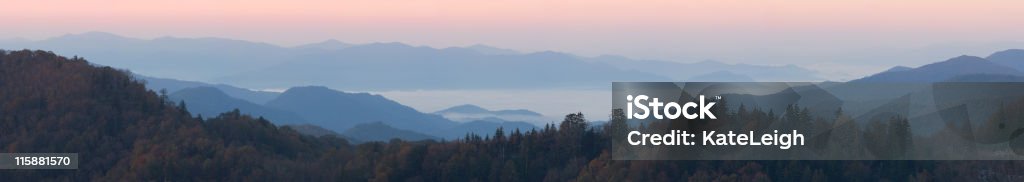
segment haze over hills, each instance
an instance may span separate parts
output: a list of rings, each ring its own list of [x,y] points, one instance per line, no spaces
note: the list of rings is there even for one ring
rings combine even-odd
[[[292,95],[299,90],[316,90],[311,92],[303,92],[298,95],[310,94],[309,98],[315,99],[297,100],[288,96],[277,101],[276,105],[254,103],[223,92],[221,89],[240,89],[241,93],[250,92],[257,92],[222,84],[215,85],[206,83],[164,79],[134,75],[138,78],[158,81],[146,83],[150,90],[158,90],[162,88],[176,89],[168,98],[175,102],[184,101],[186,108],[196,115],[211,117],[237,109],[242,113],[257,117],[261,116],[276,124],[292,126],[301,133],[317,136],[336,133],[341,137],[360,142],[367,141],[382,141],[393,138],[399,138],[405,140],[420,140],[428,138],[460,138],[469,133],[488,135],[498,128],[503,127],[510,131],[515,129],[526,130],[536,128],[535,125],[522,121],[539,122],[548,121],[538,113],[523,109],[516,109],[493,111],[487,110],[474,105],[462,105],[440,112],[452,116],[460,116],[459,124],[432,114],[420,113],[396,102],[388,100],[377,95],[344,93],[321,87],[297,87]],[[369,123],[371,120],[387,127],[374,126],[361,129],[381,129],[381,131],[370,130],[361,132],[376,133],[370,136],[348,135],[344,133],[362,124]],[[287,102],[297,110],[316,107],[332,111],[302,112],[298,113],[274,107],[283,105],[279,102]],[[354,110],[353,107],[339,108],[335,106],[353,104],[362,103],[371,107]],[[401,124],[406,129],[397,129],[390,125]],[[430,137],[416,137],[430,132]],[[270,99],[276,99],[280,93],[275,93]],[[309,122],[308,118],[317,118],[316,122]],[[329,100],[320,100],[321,95]],[[444,125],[437,125],[437,123],[447,123]]]
[[[322,42],[307,44],[293,47],[299,49],[315,49],[326,50],[330,51],[343,49],[355,46],[354,44],[345,43],[335,39],[330,39]]]
[[[614,80],[625,81],[658,80],[669,81],[670,79],[654,74],[636,71],[624,71],[608,65],[587,63],[567,54],[552,52],[542,52],[517,55],[488,55],[465,49],[437,49],[426,47],[415,47],[397,43],[375,43],[351,47],[331,52],[304,55],[291,61],[275,65],[261,70],[243,73],[217,79],[214,81],[254,88],[276,88],[294,85],[325,85],[347,90],[467,89],[534,88],[602,88],[607,86],[607,82]]]
[[[13,49],[27,48],[52,50],[61,54],[87,57],[99,64],[126,69],[149,76],[216,83],[223,83],[252,89],[285,88],[304,85],[321,85],[347,90],[442,89],[507,88],[603,88],[611,81],[675,81],[684,80],[697,75],[726,70],[756,78],[760,81],[787,80],[817,81],[816,72],[790,65],[779,66],[735,65],[708,61],[696,63],[680,63],[665,61],[637,60],[610,56],[590,58],[555,52],[542,52],[526,53],[483,45],[447,48],[416,47],[398,43],[351,44],[333,40],[291,47],[285,47],[256,42],[216,38],[185,38],[165,37],[153,39],[136,39],[100,32],[77,33],[36,41],[16,40],[0,41],[0,48]]]
[[[895,66],[887,70],[883,71],[884,72],[891,72],[904,71],[914,69],[909,67],[903,66]]]
[[[294,47],[284,47],[261,43],[215,38],[178,38],[168,37],[149,40],[126,38],[111,34],[93,32],[59,37],[37,41],[16,40],[0,42],[0,46],[17,48],[36,47],[47,47],[87,57],[101,64],[148,73],[147,69],[163,70],[174,78],[190,80],[220,80],[212,83],[252,83],[240,86],[248,88],[287,88],[297,85],[324,85],[344,90],[526,88],[591,88],[590,85],[606,86],[608,80],[623,81],[719,81],[710,78],[761,81],[804,79],[815,80],[816,72],[791,65],[767,66],[722,63],[710,61],[694,63],[680,63],[664,61],[638,60],[612,56],[590,58],[555,52],[522,53],[481,45],[441,49],[411,46],[399,43],[349,44],[334,40]],[[152,86],[174,91],[199,86],[215,87],[227,95],[256,105],[294,113],[309,122],[322,122],[325,128],[341,131],[362,123],[378,121],[396,128],[443,137],[450,134],[436,132],[456,130],[460,125],[442,117],[423,113],[382,97],[373,100],[393,103],[385,107],[363,110],[344,107],[349,101],[318,105],[319,97],[307,98],[288,104],[268,104],[272,100],[280,98],[281,93],[255,91],[225,84],[212,84],[149,77],[144,79]],[[915,68],[898,67],[854,81],[861,82],[1017,81],[1022,74],[1015,66],[1021,50],[1009,50],[991,54],[988,59],[969,56],[963,56]],[[508,121],[525,121],[529,120],[496,117],[500,122],[488,117],[475,117],[461,122],[491,121],[488,125],[496,127],[506,125]],[[335,112],[378,112],[383,110],[401,112],[381,114],[388,117],[343,117]],[[888,87],[892,95],[908,92],[917,88]],[[327,108],[316,112],[299,113],[294,111],[308,108]],[[854,94],[836,93],[837,97],[858,96]],[[864,96],[871,99],[888,93]],[[407,123],[426,121],[424,125]],[[411,83],[407,80],[425,80]],[[830,86],[825,90],[836,90]]]
[[[999,64],[1005,65],[1018,70],[1024,70],[1024,49],[1011,49],[1007,50],[996,52],[985,58]]]
[[[868,102],[872,105],[882,104],[883,100],[895,99],[910,93],[926,89],[921,86],[928,86],[922,83],[957,81],[978,82],[1013,81],[1023,74],[1021,71],[980,57],[964,55],[914,68],[897,66],[881,72],[848,82],[839,82],[822,85],[822,88],[847,102]],[[873,108],[873,106],[862,108],[847,108],[853,112],[857,112]]]
[[[265,106],[292,112],[304,117],[308,123],[336,131],[344,131],[358,124],[380,121],[395,128],[420,132],[437,136],[441,130],[455,126],[457,123],[448,120],[436,115],[420,113],[414,109],[390,100],[378,95],[373,95],[365,93],[349,93],[337,91],[325,87],[313,86],[291,88],[266,104]]]
[[[916,68],[899,71],[887,71],[852,81],[849,82],[934,82],[945,81],[960,75],[981,74],[1012,75],[1022,75],[1022,72],[1016,69],[998,64],[983,58],[965,55],[949,59],[945,61],[929,64]]]
[[[218,38],[185,38],[165,37],[148,40],[124,37],[113,34],[101,32],[88,32],[79,34],[70,34],[37,41],[21,42],[0,42],[0,49],[36,49],[49,50],[64,55],[75,55],[88,58],[97,64],[132,70],[134,72],[152,76],[190,80],[205,80],[209,78],[223,76],[247,70],[254,70],[275,64],[289,57],[291,53],[286,49],[274,45],[262,43]]]
[[[469,46],[463,48],[465,49],[469,49],[482,54],[489,55],[511,55],[522,54],[521,52],[514,50],[508,49],[504,49],[490,46],[481,44],[476,44]]]
[[[257,104],[263,104],[277,97],[281,93],[262,91],[255,91],[243,88],[241,88],[225,84],[214,84],[192,81],[187,81],[172,79],[150,77],[136,74],[134,77],[144,80],[147,88],[158,92],[163,89],[169,93],[173,93],[184,89],[198,87],[212,87],[217,89],[232,97],[245,100]]]
[[[284,93],[290,97],[276,97],[281,94],[269,92],[277,102],[287,102],[279,100],[301,100],[292,102],[296,111],[300,108],[316,108],[339,109],[331,111],[321,111],[306,113],[312,115],[327,113],[345,114],[399,111],[404,113],[396,116],[410,115],[405,119],[362,117],[339,116],[319,117],[323,121],[332,121],[325,125],[338,124],[352,126],[377,120],[382,124],[403,127],[407,130],[420,130],[420,132],[430,132],[437,136],[448,137],[472,132],[485,134],[497,127],[514,128],[534,128],[530,124],[499,117],[480,117],[461,120],[469,123],[457,124],[433,115],[421,113],[398,103],[379,96],[368,94],[353,94],[336,91],[322,87],[299,87]],[[160,86],[164,88],[180,90],[169,95],[174,100],[186,100],[189,108],[198,114],[212,116],[238,107],[242,112],[265,117],[279,123],[301,123],[301,119],[279,119],[283,118],[301,118],[295,114],[289,114],[285,117],[276,117],[269,113],[284,110],[272,108],[234,98],[219,90],[224,88],[249,92],[258,92],[222,84],[214,85],[204,83],[136,76],[151,82],[150,86]],[[877,79],[886,75],[900,79],[928,77],[940,81],[966,81],[974,82],[997,81],[1015,81],[1020,79],[1020,72],[1000,65],[996,65],[984,59],[970,56],[961,56],[944,61],[916,68],[896,67],[864,79]],[[472,105],[461,105],[436,112],[436,114],[483,114],[489,116],[517,115],[530,116],[542,116],[529,110],[508,110],[492,111]],[[436,121],[444,126],[423,130],[424,126],[431,127],[438,125],[432,122],[408,124],[410,122],[418,122],[423,120]],[[366,110],[338,107],[346,104],[371,107]],[[834,88],[838,85],[848,85],[841,83],[833,83],[828,88]],[[281,106],[286,104],[272,102],[266,105]],[[937,76],[923,76],[918,74],[937,74],[946,74]],[[392,117],[396,114],[375,114],[375,115]],[[344,126],[332,130],[352,129]],[[958,70],[961,72],[948,72],[948,70]],[[802,105],[816,105],[812,103],[803,103]],[[944,76],[952,78],[943,80]],[[879,93],[871,96],[878,97]],[[289,93],[304,91],[301,93]]]
[[[708,74],[696,75],[685,80],[691,82],[753,82],[757,81],[748,76],[727,71],[715,71],[717,72],[706,73]]]
[[[544,115],[525,109],[501,110],[496,110],[494,111],[483,108],[479,106],[468,104],[460,105],[434,112],[434,114],[440,115],[450,120],[463,122],[479,120],[483,120],[489,118],[493,118],[508,121],[540,121],[545,119]]]
[[[757,81],[823,81],[823,78],[819,78],[817,72],[794,65],[770,66],[742,64],[729,64],[713,61],[704,61],[692,63],[684,63],[654,60],[636,60],[618,56],[599,56],[601,57],[590,58],[585,60],[607,64],[627,70],[634,70],[653,73],[669,77],[675,81],[688,80],[700,80],[702,75],[713,74],[717,72],[728,72],[734,74],[742,73],[746,77],[755,77]]]

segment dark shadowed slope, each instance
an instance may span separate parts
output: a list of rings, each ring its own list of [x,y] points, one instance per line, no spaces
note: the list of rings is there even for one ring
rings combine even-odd
[[[227,113],[205,121],[192,117],[190,113],[169,103],[124,72],[108,67],[95,67],[81,58],[64,58],[50,52],[36,51],[17,51],[9,52],[0,50],[0,103],[0,151],[13,152],[49,152],[78,153],[81,160],[77,170],[28,170],[0,172],[0,179],[7,181],[151,181],[159,180],[174,181],[241,181],[247,179],[262,179],[276,181],[299,180],[342,180],[339,175],[332,179],[317,171],[328,168],[313,158],[324,155],[328,150],[338,150],[350,147],[345,141],[330,138],[316,139],[303,136],[292,130],[278,128],[265,120],[259,120],[237,113]],[[340,168],[326,169],[349,174]]]
[[[288,124],[297,124],[304,123],[307,121],[296,114],[291,112],[267,107],[229,96],[217,88],[209,87],[195,87],[193,88],[187,88],[173,93],[169,95],[170,99],[175,102],[183,101],[189,111],[196,115],[200,114],[207,117],[215,116],[221,113],[228,112],[237,109],[242,113],[257,117],[261,116],[279,125]]]

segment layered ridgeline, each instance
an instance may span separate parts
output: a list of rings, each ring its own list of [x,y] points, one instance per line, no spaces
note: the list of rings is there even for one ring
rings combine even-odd
[[[499,115],[478,115],[487,116],[469,120],[458,120],[447,118],[440,114],[422,113],[412,108],[378,95],[363,93],[351,93],[339,91],[320,86],[294,87],[282,93],[274,93],[266,103],[258,104],[254,100],[241,99],[253,95],[260,95],[267,92],[253,91],[222,84],[218,85],[147,77],[140,77],[147,81],[156,80],[146,85],[152,90],[175,90],[168,95],[170,100],[184,106],[197,117],[209,117],[237,109],[244,114],[266,118],[276,124],[323,128],[339,134],[339,136],[360,141],[386,141],[393,138],[413,141],[428,139],[454,139],[463,137],[469,133],[488,135],[498,128],[528,130],[536,127],[522,120],[539,121],[544,118],[540,114],[526,110],[512,110],[497,112]],[[323,135],[318,130],[298,130],[312,132],[306,134]],[[235,93],[229,94],[221,89],[231,90]],[[374,126],[354,129],[361,125]],[[385,127],[366,124],[376,123]]]
[[[49,52],[37,51],[0,51],[0,106],[0,151],[25,153],[44,152],[78,153],[81,163],[78,170],[33,170],[3,171],[0,175],[3,179],[19,181],[61,180],[138,181],[146,179],[177,181],[207,179],[238,180],[253,179],[282,180],[314,180],[322,174],[315,160],[333,150],[345,150],[350,147],[346,141],[335,138],[314,139],[291,130],[278,128],[266,120],[253,118],[236,112],[224,114],[205,120],[195,118],[184,108],[170,103],[168,99],[148,90],[135,79],[124,72],[108,67],[96,67],[80,58],[64,58]]]
[[[987,59],[979,57],[966,55],[953,58],[943,61],[925,65],[917,68],[895,67],[886,71],[859,79],[850,82],[935,82],[955,80],[959,77],[967,76],[988,75],[1013,76],[1019,76],[1024,75],[1020,70],[1004,65],[1006,63],[991,61]],[[1024,60],[1020,60],[1019,62],[1024,62]]]
[[[591,128],[582,114],[569,114],[557,125],[548,125],[539,130],[522,131],[495,130],[489,137],[470,135],[456,141],[411,143],[399,140],[353,145],[321,129],[322,137],[303,135],[288,127],[279,127],[264,119],[256,118],[234,111],[206,119],[196,118],[187,109],[146,88],[127,73],[108,67],[97,67],[79,58],[66,58],[44,51],[0,51],[0,121],[0,152],[56,152],[79,153],[81,163],[78,170],[0,170],[0,178],[15,181],[87,180],[104,181],[224,181],[472,181],[663,181],[682,179],[699,181],[770,180],[789,181],[840,180],[868,181],[889,180],[895,181],[941,179],[968,181],[981,180],[1006,180],[1020,174],[1020,163],[1015,161],[919,162],[895,161],[702,161],[619,161],[611,159],[608,127]],[[625,125],[622,120],[611,120],[610,127]],[[1019,108],[1024,102],[1015,102],[1012,108]]]
[[[246,88],[287,88],[299,85],[320,85],[343,90],[445,89],[570,88],[604,88],[612,81],[678,81],[724,74],[737,75],[736,78],[755,78],[759,81],[818,81],[817,72],[792,65],[776,66],[729,64],[711,61],[690,63],[656,60],[638,60],[615,56],[587,57],[557,52],[519,52],[481,45],[459,47],[439,48],[393,43],[350,44],[335,40],[291,47],[284,47],[265,43],[216,38],[188,38],[166,37],[151,39],[140,39],[99,32],[80,33],[33,41],[0,41],[0,49],[45,49],[68,55],[87,56],[99,64],[127,69],[149,76],[229,84]]]
[[[67,58],[43,51],[0,51],[0,98],[5,102],[0,102],[0,151],[29,153],[36,152],[78,153],[82,162],[77,170],[32,170],[0,172],[0,178],[19,181],[62,180],[136,181],[153,180],[181,181],[204,180],[227,181],[261,180],[282,181],[355,181],[399,179],[457,180],[488,179],[489,170],[478,174],[442,173],[437,171],[470,171],[473,165],[462,168],[441,168],[458,164],[471,164],[452,154],[489,158],[492,153],[460,152],[457,144],[414,144],[395,140],[389,144],[371,143],[355,146],[327,131],[300,125],[302,130],[319,130],[323,137],[303,135],[289,127],[279,127],[267,120],[246,115],[236,110],[209,116],[205,119],[196,117],[180,102],[174,102],[167,96],[148,90],[141,81],[120,70],[108,67],[97,67],[80,58]],[[240,103],[245,101],[235,100],[223,100],[222,93],[210,88],[183,89],[173,97],[209,94],[212,101],[227,103]],[[378,122],[354,126],[353,132],[368,132],[396,130]],[[545,170],[539,170],[532,178],[541,179]],[[216,108],[224,106],[212,105],[198,108]],[[427,147],[439,149],[428,154]],[[420,135],[415,137],[435,139],[431,136]],[[474,134],[469,139],[482,140]],[[480,147],[479,151],[488,151],[488,147]],[[523,133],[513,132],[521,138]],[[436,164],[426,165],[425,160]]]

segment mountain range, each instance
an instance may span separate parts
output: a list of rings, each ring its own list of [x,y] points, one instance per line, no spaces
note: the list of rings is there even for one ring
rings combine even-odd
[[[360,123],[381,122],[392,126],[396,128],[432,134],[440,134],[439,131],[455,126],[457,123],[436,115],[421,113],[416,110],[380,96],[364,93],[346,93],[319,86],[307,86],[305,87],[294,87],[289,89],[276,98],[266,103],[265,106],[292,112],[302,116],[312,124],[336,131],[344,131]]]
[[[433,113],[454,121],[465,122],[479,120],[489,120],[494,121],[494,120],[517,121],[542,121],[546,118],[539,113],[524,109],[498,110],[494,111],[483,108],[479,106],[468,104],[464,104],[437,111]]]
[[[441,113],[469,115],[474,114],[485,114],[469,120],[452,121],[439,114],[424,113],[378,95],[363,93],[347,93],[319,86],[294,87],[282,93],[254,91],[223,84],[214,84],[134,75],[146,83],[147,88],[154,91],[160,90],[171,91],[167,96],[173,102],[182,102],[185,108],[196,116],[211,117],[237,109],[241,113],[264,118],[279,125],[288,125],[300,132],[316,136],[332,134],[349,139],[354,142],[385,141],[395,138],[411,141],[429,139],[450,139],[462,137],[469,132],[487,136],[501,126],[511,131],[515,129],[524,130],[534,129],[534,125],[517,119],[539,120],[543,116],[535,112],[522,109],[491,111],[468,104],[451,108]],[[264,95],[269,97],[269,101],[259,103],[251,97],[244,99],[238,96]],[[232,90],[233,95],[222,90]]]
[[[1010,49],[1002,51],[996,52],[985,58],[996,63],[1020,70],[1024,70],[1024,50],[1020,49]]]
[[[174,102],[184,102],[188,110],[193,114],[211,117],[218,115],[221,113],[237,109],[244,114],[256,116],[261,116],[280,125],[308,123],[300,116],[292,112],[264,106],[240,99],[229,96],[217,88],[201,86],[182,89],[167,96]]]
[[[347,90],[442,89],[507,88],[605,88],[610,81],[679,81],[710,73],[725,71],[763,81],[819,81],[814,71],[792,65],[770,66],[731,64],[709,61],[693,63],[653,60],[635,60],[618,56],[583,57],[559,52],[521,52],[478,44],[464,47],[436,48],[395,43],[379,43],[353,44],[332,40],[291,47],[285,47],[264,43],[218,38],[191,38],[163,37],[152,39],[138,39],[100,32],[77,33],[35,41],[19,40],[0,41],[0,49],[44,49],[67,55],[75,55],[88,58],[98,64],[127,69],[139,74],[157,77],[200,81],[210,83],[223,83],[246,88],[278,89],[304,85],[320,85]]]
[[[144,80],[147,87],[148,88],[154,91],[160,92],[161,90],[170,93],[176,92],[184,89],[198,87],[212,87],[217,89],[232,97],[245,100],[257,104],[263,104],[277,97],[280,93],[276,92],[260,91],[256,91],[224,84],[214,84],[192,81],[186,81],[173,79],[152,77],[136,74],[135,73],[134,77]]]
[[[849,82],[934,82],[945,81],[958,76],[965,75],[980,74],[1003,75],[1022,75],[1022,72],[1017,69],[1007,66],[1003,64],[980,57],[965,55],[949,59],[945,61],[929,64],[919,67],[910,69],[900,68],[894,68],[880,73],[855,80]],[[1024,62],[1023,59],[1017,62]]]
[[[711,78],[728,78],[721,81],[771,81],[818,80],[816,72],[793,65],[769,66],[721,63],[713,61],[686,63],[651,60],[636,60],[615,56],[585,57],[556,52],[541,52],[525,53],[482,45],[441,49],[395,43],[350,44],[334,40],[292,47],[283,47],[270,44],[217,38],[182,38],[166,37],[147,40],[128,38],[106,33],[94,32],[68,35],[37,41],[0,41],[0,47],[9,49],[36,48],[54,50],[60,53],[87,57],[97,64],[138,71],[135,78],[146,81],[148,90],[166,90],[170,99],[184,102],[187,109],[198,115],[214,116],[237,108],[240,112],[263,117],[279,125],[314,125],[344,135],[354,128],[378,128],[383,133],[400,133],[380,137],[374,136],[365,141],[401,136],[429,135],[421,138],[446,138],[459,137],[467,133],[489,134],[497,128],[522,129],[536,127],[510,116],[538,116],[533,113],[514,111],[493,111],[470,105],[460,106],[432,113],[424,113],[378,95],[337,91],[331,88],[346,90],[516,88],[581,88],[606,86],[609,81],[699,81]],[[869,103],[894,98],[922,89],[905,82],[967,82],[1022,81],[1024,65],[1024,50],[1012,49],[994,53],[986,57],[962,56],[918,67],[897,67],[845,83],[824,83],[819,86],[841,100]],[[249,90],[244,88],[290,88],[281,93]],[[892,83],[881,87],[861,87],[867,83]],[[200,82],[167,79],[158,77],[204,81]],[[295,87],[295,85],[325,85]],[[458,115],[475,117],[453,117]]]
[[[223,84],[213,84],[138,76],[147,81],[147,86],[154,90],[171,90],[170,98],[185,101],[189,109],[198,114],[210,115],[238,108],[244,113],[265,117],[279,124],[306,124],[320,126],[343,135],[358,125],[372,123],[388,126],[390,133],[413,132],[393,136],[417,136],[415,133],[441,138],[457,138],[467,133],[488,134],[499,128],[527,130],[536,126],[521,121],[536,121],[544,116],[527,110],[490,110],[474,105],[460,105],[430,113],[424,113],[377,95],[361,93],[347,93],[319,86],[291,88],[282,93],[255,91]],[[807,93],[830,93],[842,100],[861,103],[844,105],[853,113],[863,113],[888,100],[922,89],[919,84],[902,84],[950,81],[971,82],[1022,81],[1022,72],[1009,66],[1024,61],[1013,56],[1013,50],[1006,50],[987,57],[961,56],[914,68],[898,66],[870,76],[848,82],[825,82],[813,87],[796,87],[788,93],[776,93],[783,95],[797,93],[808,97]],[[815,107],[814,113],[827,113],[835,108]],[[364,138],[349,136],[354,139],[369,141],[382,139],[388,136]],[[710,74],[730,75],[726,70]],[[814,97],[818,100],[836,100],[828,97]],[[799,103],[813,107],[816,103]],[[826,105],[835,106],[840,104],[830,102]],[[988,60],[991,58],[999,60],[998,62]],[[386,128],[375,126],[366,128]],[[778,111],[783,108],[771,108]]]

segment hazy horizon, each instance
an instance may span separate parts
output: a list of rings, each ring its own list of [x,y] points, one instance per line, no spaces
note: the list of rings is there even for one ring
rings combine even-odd
[[[685,63],[693,63],[707,61],[713,61],[731,64],[740,64],[774,66],[794,65],[818,71],[820,77],[830,81],[847,81],[859,78],[883,71],[895,66],[917,67],[962,55],[966,55],[984,57],[992,53],[1008,49],[1024,49],[1024,41],[1007,41],[983,43],[979,42],[965,42],[928,45],[914,48],[895,49],[875,48],[877,49],[850,50],[843,52],[832,52],[830,53],[846,55],[832,58],[834,62],[822,61],[814,63],[786,62],[772,62],[730,61],[711,57],[707,58],[683,59],[670,59],[648,58],[644,56],[634,56],[623,54],[593,54],[556,50],[529,50],[498,46],[485,43],[471,43],[463,45],[447,45],[443,46],[435,45],[416,44],[399,41],[377,41],[359,42],[330,37],[317,40],[290,45],[261,40],[240,39],[228,37],[204,36],[188,36],[166,35],[147,37],[139,37],[121,34],[116,32],[90,30],[88,31],[63,33],[50,36],[35,38],[19,37],[0,37],[0,41],[39,41],[71,35],[80,35],[94,33],[104,33],[133,39],[148,40],[167,38],[199,39],[210,38],[225,39],[267,44],[286,48],[319,43],[332,40],[355,45],[381,43],[399,43],[417,47],[421,46],[437,49],[442,49],[454,47],[467,47],[480,45],[526,53],[553,51],[586,57],[619,56],[637,60],[652,60]],[[811,57],[803,54],[796,54],[795,56]],[[249,88],[257,90],[272,88]],[[810,50],[807,54],[817,54]],[[880,61],[879,59],[891,61]]]
[[[1018,11],[1024,2],[947,0],[937,1],[858,1],[854,0],[765,2],[757,1],[587,1],[583,2],[446,0],[442,2],[412,1],[282,1],[270,0],[248,1],[207,1],[191,0],[167,2],[94,0],[53,2],[45,1],[6,2],[0,9],[0,16],[6,17],[6,27],[0,31],[0,39],[20,37],[34,39],[91,31],[109,32],[130,37],[153,38],[165,36],[188,37],[218,37],[271,43],[277,45],[291,46],[334,39],[355,43],[380,42],[401,42],[416,46],[447,47],[483,44],[528,52],[550,50],[586,56],[619,55],[640,59],[654,59],[681,62],[713,60],[729,63],[768,65],[794,64],[824,72],[829,79],[846,80],[899,65],[913,67],[964,54],[981,56],[1002,49],[1024,47],[1024,35],[1017,32],[1023,28],[1024,11]]]

